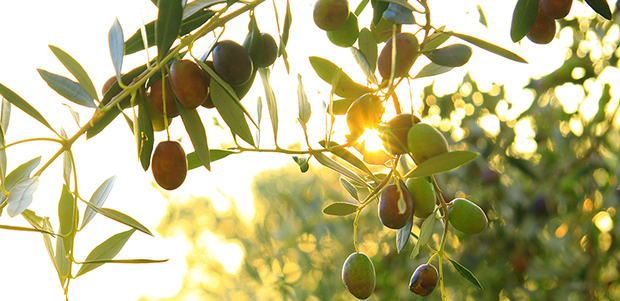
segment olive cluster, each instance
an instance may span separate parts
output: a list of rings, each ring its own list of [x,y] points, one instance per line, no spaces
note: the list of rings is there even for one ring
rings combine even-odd
[[[211,99],[210,88],[212,77],[209,71],[213,72],[232,87],[240,99],[248,92],[258,68],[271,66],[276,60],[278,47],[272,36],[263,32],[261,36],[263,48],[259,57],[253,58],[245,42],[243,46],[231,40],[219,41],[212,50],[212,58],[202,62],[211,70],[208,71],[192,60],[184,59],[175,60],[169,67],[169,73],[150,82],[150,89],[145,100],[147,109],[154,131],[164,131],[176,116],[180,116],[179,105],[189,110],[194,110],[200,106],[207,108],[216,107]],[[151,167],[154,178],[158,185],[167,190],[173,190],[177,188],[184,182],[188,169],[186,155],[180,143],[176,141],[167,140],[159,143],[153,153],[151,160]],[[112,77],[103,86],[103,95],[116,81],[116,77]]]

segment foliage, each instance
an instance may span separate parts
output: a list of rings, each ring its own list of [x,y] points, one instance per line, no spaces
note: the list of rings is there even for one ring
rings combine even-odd
[[[446,300],[522,298],[527,299],[619,299],[617,244],[617,229],[613,227],[617,202],[618,98],[605,74],[617,71],[618,25],[594,16],[582,16],[557,22],[572,32],[572,46],[563,66],[553,73],[527,85],[535,100],[522,111],[513,112],[501,86],[482,92],[468,75],[455,92],[445,95],[434,94],[432,85],[424,89],[419,110],[405,104],[395,92],[398,86],[421,78],[441,75],[469,62],[473,45],[510,60],[526,63],[519,55],[481,39],[430,24],[431,11],[426,0],[415,1],[362,1],[355,11],[356,16],[366,9],[373,11],[373,22],[359,31],[358,45],[350,49],[367,81],[360,84],[328,59],[312,56],[308,59],[317,75],[332,87],[325,110],[311,109],[299,74],[299,123],[306,147],[301,150],[278,146],[278,107],[268,67],[253,67],[249,83],[233,86],[205,62],[220,37],[194,61],[210,77],[209,90],[216,111],[230,130],[235,145],[226,149],[209,148],[201,115],[174,100],[195,151],[187,154],[188,168],[210,167],[214,160],[231,160],[245,152],[276,152],[291,156],[302,172],[293,167],[256,180],[257,220],[242,222],[234,209],[227,213],[215,213],[208,199],[195,199],[189,204],[172,204],[157,231],[168,237],[178,230],[194,245],[187,259],[189,270],[205,265],[205,277],[218,282],[201,284],[200,294],[216,299],[341,300],[349,298],[339,278],[343,260],[353,251],[366,253],[373,259],[378,277],[373,300],[398,300],[411,297],[404,285],[416,266],[438,260],[439,292],[429,298]],[[2,230],[39,231],[67,296],[70,281],[106,263],[157,263],[159,259],[113,259],[136,230],[152,236],[150,230],[128,215],[103,206],[115,179],[107,179],[87,202],[80,194],[71,145],[83,135],[92,139],[121,114],[132,128],[142,168],[148,170],[154,141],[150,113],[145,109],[150,99],[148,88],[157,80],[165,77],[172,62],[189,58],[195,40],[209,37],[240,14],[251,14],[244,46],[252,58],[260,57],[262,42],[253,9],[264,2],[159,0],[159,17],[125,41],[120,23],[115,19],[109,33],[109,45],[117,80],[100,100],[87,73],[68,53],[51,45],[51,50],[77,81],[40,69],[39,74],[51,88],[73,103],[94,109],[92,118],[70,137],[61,129],[57,132],[33,106],[2,84],[0,171],[3,194],[0,205],[11,218],[21,214],[33,228],[1,226]],[[368,129],[383,128],[387,106],[402,114],[404,107],[447,134],[450,148],[417,162],[411,145],[404,155],[368,150],[358,138]],[[411,218],[407,225],[395,231],[383,228],[372,208],[385,186],[413,177],[427,177],[436,192],[437,208],[427,219]],[[55,232],[47,217],[40,217],[29,207],[41,173],[63,155],[63,185],[58,207],[60,225]],[[489,217],[490,227],[479,236],[464,235],[449,226],[447,200],[463,197],[474,200]],[[97,213],[131,228],[105,240],[88,254],[85,262],[76,262],[73,251],[76,236]],[[260,148],[260,117],[255,121],[241,101],[259,73],[275,140],[273,149]],[[12,104],[52,131],[58,138],[35,138],[9,143],[4,140]],[[42,140],[60,144],[58,151],[38,169],[40,156],[7,172],[5,149],[13,145]],[[228,274],[201,248],[209,235],[236,242],[242,250],[242,268],[238,274]],[[397,34],[404,28],[418,34],[420,42],[413,43],[413,62],[404,63],[408,69],[421,55],[431,60],[414,77],[399,69]],[[516,43],[529,32],[538,13],[538,0],[517,0],[510,35]],[[123,56],[153,46],[157,47],[157,58],[122,75]],[[588,94],[580,109],[570,110],[560,93],[567,83],[575,83]],[[287,0],[277,52],[289,71],[286,46],[293,17]],[[323,113],[328,121],[324,137],[310,137],[307,125],[311,114]],[[335,141],[334,120],[345,114],[350,133],[344,141]],[[605,0],[590,0],[585,2],[608,21],[613,16]],[[449,37],[468,43],[443,46]],[[490,131],[485,119],[498,124],[498,131]],[[361,101],[371,95],[377,101],[372,106]],[[587,113],[585,105],[597,105],[594,115]],[[309,167],[311,157],[326,168]],[[388,70],[379,82],[375,70]],[[195,287],[194,279],[186,278],[185,286]],[[594,52],[591,43],[600,43],[600,53]],[[520,127],[533,133],[523,139]],[[384,41],[389,51],[377,51]],[[86,206],[82,215],[78,203]],[[169,121],[163,117],[166,131]]]

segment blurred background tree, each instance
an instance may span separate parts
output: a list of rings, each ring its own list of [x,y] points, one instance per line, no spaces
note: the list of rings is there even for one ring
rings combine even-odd
[[[424,119],[438,127],[449,137],[452,149],[472,150],[481,154],[475,161],[456,171],[437,175],[446,198],[467,197],[481,206],[488,215],[490,227],[481,234],[473,236],[451,230],[446,251],[451,257],[470,269],[485,287],[479,290],[460,277],[452,266],[445,264],[446,292],[450,300],[620,300],[618,226],[618,182],[619,170],[617,154],[620,147],[618,66],[620,31],[617,21],[607,21],[593,14],[559,21],[562,38],[572,40],[566,50],[564,65],[539,79],[533,79],[523,88],[533,96],[530,106],[516,105],[505,100],[503,87],[495,85],[488,91],[481,91],[470,76],[466,75],[457,90],[444,95],[435,95],[432,84],[424,89],[423,106],[417,111]],[[339,277],[345,257],[353,251],[353,216],[339,218],[323,215],[322,208],[335,201],[351,201],[335,173],[312,163],[308,173],[301,173],[295,164],[285,168],[266,171],[254,179],[255,216],[253,220],[243,220],[234,205],[224,213],[214,210],[211,201],[205,198],[194,198],[185,203],[171,202],[167,214],[156,230],[164,237],[184,237],[191,246],[186,258],[188,271],[182,289],[177,296],[162,300],[352,300]],[[408,281],[415,267],[427,261],[428,249],[415,259],[409,259],[412,242],[398,255],[394,244],[396,231],[383,228],[373,208],[362,213],[360,227],[360,250],[372,257],[377,273],[377,288],[369,300],[409,300],[416,297],[407,289]],[[238,267],[228,270],[206,250],[209,236],[238,247],[233,250],[242,250]],[[413,232],[418,233],[422,221],[416,218]],[[431,245],[436,245],[439,238],[437,226]],[[440,300],[440,294],[429,295],[426,300]]]

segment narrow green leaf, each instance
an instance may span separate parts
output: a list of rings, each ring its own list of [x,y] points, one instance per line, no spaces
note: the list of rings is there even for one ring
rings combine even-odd
[[[284,23],[283,30],[281,37],[280,42],[278,53],[278,56],[285,55],[286,55],[286,53],[285,48],[288,41],[290,29],[292,22],[292,15],[290,9],[290,4],[289,0],[287,0],[287,4]],[[287,73],[288,71],[288,66],[287,68]],[[285,63],[287,63],[286,60]]]
[[[124,38],[122,28],[117,18],[115,20],[109,31],[108,36],[109,47],[110,53],[114,68],[116,73],[117,81],[120,81],[123,60],[124,50]]]
[[[106,240],[93,249],[87,257],[85,262],[93,261],[108,260],[113,259],[120,251],[131,236],[135,232],[135,228],[127,231],[116,234]],[[87,263],[83,264],[78,272],[75,277],[78,277],[104,264],[104,261],[99,263]]]
[[[49,45],[49,47],[54,54],[73,76],[77,79],[79,84],[86,93],[93,99],[98,99],[97,92],[94,86],[92,81],[86,72],[80,64],[73,58],[68,54],[59,48]]]
[[[323,209],[323,213],[329,215],[341,216],[345,216],[356,212],[358,208],[359,207],[355,204],[343,202],[336,202],[329,205]]]
[[[205,8],[208,8],[216,4],[225,2],[225,0],[195,0],[185,5],[183,13],[183,19],[184,21],[188,18],[196,14],[206,11]]]
[[[113,121],[117,116],[121,114],[121,110],[117,107],[113,107],[108,111],[105,114],[102,118],[94,122],[94,124],[91,128],[87,130],[86,136],[87,140],[93,137],[99,133]]]
[[[147,105],[144,98],[140,96],[138,107],[139,138],[138,152],[139,158],[142,166],[145,171],[149,168],[151,156],[153,150],[154,144],[154,134],[151,120],[150,116],[148,112]],[[140,92],[139,95],[143,95]]]
[[[160,263],[169,261],[169,259],[160,260],[144,259],[127,259],[115,260],[111,259],[107,260],[103,259],[105,260],[93,260],[85,261],[83,264],[107,263],[131,264],[137,264],[156,263]]]
[[[20,214],[29,207],[32,201],[34,192],[37,188],[39,184],[38,177],[28,178],[21,181],[16,184],[10,189],[7,201],[8,207],[7,211],[10,217],[14,217]]]
[[[265,92],[266,100],[272,126],[274,133],[274,140],[277,146],[278,121],[278,116],[277,105],[275,95],[271,86],[269,79],[270,73],[268,68],[259,68],[259,71],[262,81]]]
[[[421,52],[425,52],[430,51],[435,49],[445,42],[447,40],[450,38],[450,35],[443,32],[446,26],[442,26],[434,32],[429,37],[421,50]]]
[[[358,65],[362,70],[366,76],[367,80],[371,83],[378,85],[377,79],[374,73],[374,70],[370,65],[365,56],[361,51],[354,47],[350,47],[352,53]]]
[[[177,102],[177,107],[182,119],[187,132],[191,140],[195,150],[195,154],[196,154],[200,162],[210,171],[210,154],[208,146],[207,141],[206,133],[202,122],[199,115],[195,109],[190,110],[184,107],[184,106]]]
[[[43,218],[38,216],[32,211],[27,209],[22,213],[22,217],[36,229],[39,229],[43,235],[44,243],[49,256],[55,268],[59,275],[60,275],[58,268],[55,258],[54,251],[51,241],[51,236],[56,236],[50,223],[48,217]],[[63,283],[62,278],[59,277],[61,284]]]
[[[318,151],[312,151],[312,155],[316,158],[319,163],[335,171],[361,185],[369,186],[361,177],[352,171],[345,167],[339,163],[326,156],[322,153]]]
[[[34,232],[38,232],[46,234],[55,235],[55,233],[47,231],[42,229],[38,229],[22,227],[6,225],[0,225],[0,229],[13,230],[17,231]]]
[[[68,258],[73,249],[73,244],[77,228],[77,215],[76,202],[73,196],[68,189],[66,185],[63,185],[61,196],[58,205],[58,212],[60,225],[59,228],[59,236],[61,236],[65,253],[64,256]]]
[[[210,19],[214,14],[214,12],[210,10],[203,10],[204,7],[199,7],[207,1],[201,0],[197,0],[186,5],[179,35],[182,36],[187,34],[199,27]],[[146,40],[148,47],[155,46],[155,20],[143,26],[145,27],[144,34],[141,29],[137,30],[125,43],[125,56],[145,49],[144,45]]]
[[[100,214],[101,214],[120,223],[124,224],[142,232],[148,235],[153,236],[153,235],[147,228],[131,217],[118,211],[112,209],[106,208],[100,208],[90,203],[87,203],[88,207]]]
[[[252,135],[245,119],[243,110],[240,108],[241,104],[239,103],[230,96],[219,83],[218,81],[212,80],[210,85],[211,93],[211,97],[214,104],[219,113],[231,130],[249,144],[253,146],[255,145]]]
[[[50,125],[40,113],[28,103],[18,95],[4,85],[0,84],[0,94],[7,100],[11,103],[16,106],[29,115],[53,131],[53,129]]]
[[[71,263],[67,257],[66,258],[67,251],[64,245],[63,239],[61,236],[57,236],[56,243],[56,250],[54,260],[55,265],[57,268],[59,279],[63,286],[71,272]]]
[[[243,43],[243,46],[247,51],[255,65],[262,61],[263,57],[263,42],[259,28],[257,26],[255,16],[252,12],[250,15],[250,21],[248,27],[249,31]]]
[[[362,13],[365,8],[370,1],[371,0],[362,0],[356,8],[354,12],[355,15],[358,16]]]
[[[612,20],[612,14],[609,6],[607,1],[605,0],[585,0],[586,3],[595,11],[606,19],[608,20]]]
[[[410,258],[415,258],[419,253],[421,246],[425,245],[430,237],[432,235],[436,218],[436,214],[434,212],[427,217],[421,226],[419,238],[411,254]]]
[[[348,110],[351,105],[356,99],[357,98],[346,98],[342,99],[337,99],[333,101],[332,106],[333,114],[336,115],[342,115],[346,114]]]
[[[214,162],[220,159],[227,157],[227,156],[232,154],[236,154],[237,152],[230,151],[217,149],[211,149],[210,148],[209,153],[210,162]],[[188,166],[188,170],[194,169],[203,166],[202,162],[199,160],[197,154],[194,152],[192,152],[187,154]]]
[[[376,63],[378,54],[377,43],[375,37],[372,33],[368,28],[362,28],[359,34],[358,41],[358,46],[359,50],[363,53],[372,71],[373,75],[376,68]]]
[[[407,224],[403,227],[397,230],[396,241],[397,248],[397,252],[400,254],[406,245],[410,236],[413,223],[413,215],[412,217]]]
[[[46,71],[41,69],[37,69],[40,75],[52,89],[62,96],[71,101],[77,104],[82,105],[87,107],[96,108],[96,106],[93,100],[82,88],[79,84],[65,77],[55,74]]]
[[[533,26],[537,18],[538,13],[539,9],[539,0],[518,0],[514,10],[512,18],[510,35],[513,42],[517,42],[527,35],[527,34]]]
[[[397,4],[406,8],[411,11],[415,10],[413,6],[410,4],[409,4],[407,0],[381,0],[383,1],[391,3]]]
[[[345,189],[354,199],[359,201],[359,196],[356,188],[345,178],[340,177],[340,182]]]
[[[13,188],[14,185],[21,181],[30,177],[30,173],[38,166],[41,160],[40,156],[33,159],[19,166],[11,172],[7,176],[4,182],[3,181],[4,189],[8,191]]]
[[[470,271],[458,262],[448,258],[449,260],[460,275],[471,283],[478,288],[482,290],[483,288],[481,284],[471,271]]]
[[[112,176],[103,182],[92,195],[89,201],[91,204],[99,208],[103,205],[110,193],[114,184],[116,176]],[[84,216],[82,224],[80,228],[84,228],[92,219],[96,215],[96,211],[89,206],[85,210]]]
[[[9,124],[11,109],[11,104],[7,99],[3,97],[2,99],[0,111],[0,124],[2,127],[4,135],[5,134],[7,133]]]
[[[70,186],[70,179],[72,171],[72,167],[71,154],[69,150],[63,152],[63,177],[64,181],[67,186]],[[68,138],[64,128],[61,127],[61,128],[60,132],[62,137],[66,139]]]
[[[477,8],[477,12],[479,13],[479,21],[484,27],[488,28],[488,26],[486,18],[481,6],[478,4],[476,8]]]
[[[349,163],[357,168],[362,171],[367,173],[371,178],[373,175],[372,171],[365,165],[363,161],[343,147],[339,147],[340,145],[332,141],[327,145],[324,140],[318,141],[321,146],[330,150],[330,152]]]
[[[305,128],[305,124],[309,121],[311,114],[311,106],[309,102],[302,82],[302,78],[300,74],[298,74],[298,87],[297,91],[298,97],[299,119]]]
[[[429,176],[433,174],[445,172],[449,171],[468,163],[477,157],[479,154],[469,151],[452,151],[431,158],[423,162],[414,169],[403,176],[409,178],[416,178]]]
[[[454,68],[452,67],[448,67],[439,65],[435,63],[431,62],[420,70],[419,73],[413,78],[421,78],[433,76],[445,73],[452,70]]]
[[[490,43],[471,36],[466,35],[458,33],[450,32],[444,32],[446,33],[459,38],[470,43],[488,51],[514,61],[523,63],[527,63],[527,61],[516,54],[510,51]]]
[[[334,90],[334,93],[339,96],[344,97],[356,98],[364,94],[372,91],[372,89],[354,82],[349,76],[333,63],[325,59],[317,57],[308,57],[313,68],[319,77],[328,83],[332,85],[334,78],[338,76],[338,80],[337,85]]]
[[[174,42],[177,38],[179,33],[183,14],[183,9],[182,0],[158,0],[158,17],[155,23],[155,40],[158,51],[158,62],[164,58]]]

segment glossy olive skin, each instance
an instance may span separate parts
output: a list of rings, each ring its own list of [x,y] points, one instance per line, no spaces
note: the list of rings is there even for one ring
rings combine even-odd
[[[418,117],[411,114],[399,114],[391,119],[382,130],[381,140],[382,139],[384,148],[393,155],[404,154],[409,153],[407,139],[409,130],[413,125],[418,123],[421,121]]]
[[[435,156],[448,152],[448,144],[445,138],[441,132],[431,125],[424,123],[419,123],[412,126],[409,131],[407,140],[408,142],[409,151],[417,165]]]
[[[414,216],[421,218],[427,218],[434,210],[436,206],[436,194],[433,185],[423,178],[411,178],[406,181],[406,186],[412,198],[414,205]]]
[[[548,16],[554,19],[561,19],[567,16],[571,9],[573,0],[540,0],[540,9]]]
[[[474,235],[482,232],[488,226],[488,218],[482,209],[474,203],[464,198],[456,198],[446,205],[448,205],[448,215],[450,224],[457,230],[465,233]]]
[[[390,184],[385,188],[381,194],[378,209],[381,222],[387,227],[393,229],[399,229],[405,226],[413,216],[414,210],[414,206],[413,201],[406,187],[400,184]]]
[[[234,41],[229,40],[219,41],[212,52],[213,56],[213,63],[215,72],[226,82],[231,85],[241,85],[247,82],[251,77],[253,70],[253,62],[246,49]]]
[[[161,79],[154,82],[150,87],[151,91],[151,99],[154,106],[156,110],[163,114],[164,112],[164,101],[162,89],[162,84],[166,83],[164,87],[165,90],[166,116],[172,118],[173,118],[179,115],[170,81],[168,76],[166,76],[165,81],[161,80]]]
[[[163,113],[159,112],[154,106],[152,102],[151,97],[152,96],[148,95],[145,100],[146,108],[148,113],[151,120],[153,130],[157,132],[165,130],[165,123],[166,121],[164,120]],[[168,125],[170,125],[173,119],[168,117]]]
[[[212,101],[211,96],[210,84],[211,80],[211,76],[207,71],[203,70],[203,75],[205,79],[206,83],[209,88],[206,99],[201,105],[202,106],[206,108],[213,108],[215,107]],[[215,71],[213,63],[213,61],[209,60],[204,62],[206,65],[211,68],[211,70]]]
[[[419,53],[419,44],[417,39],[412,33],[398,33],[395,35],[396,39],[396,57],[394,78],[407,77],[411,68]],[[381,76],[385,80],[389,79],[391,70],[393,41],[391,36],[380,53],[377,62],[377,67]]]
[[[326,32],[328,38],[333,44],[338,46],[347,48],[352,46],[357,40],[359,36],[359,28],[357,18],[354,13],[351,12],[348,17],[345,23],[341,27],[336,30]]]
[[[278,53],[278,47],[274,39],[270,34],[266,33],[261,33],[262,42],[263,48],[263,54],[262,58],[260,62],[256,62],[257,67],[267,67],[272,65],[275,61],[277,57]]]
[[[163,141],[158,144],[153,154],[152,158],[151,167],[153,175],[158,185],[167,190],[173,190],[179,187],[185,180],[188,168],[185,152],[179,142],[175,141]]]
[[[194,109],[203,103],[207,98],[209,85],[203,74],[203,70],[194,62],[189,60],[180,60],[173,62],[170,68],[170,81],[172,89],[180,104],[189,109]]]
[[[414,293],[421,296],[426,296],[432,293],[437,284],[438,280],[438,274],[437,270],[433,265],[427,264],[422,264],[415,270],[411,278],[409,286],[410,290]]]
[[[313,17],[314,21],[317,26],[321,29],[327,31],[332,31],[336,30],[342,26],[346,21],[349,15],[349,9],[347,0],[319,0],[314,4]]]
[[[363,253],[352,253],[345,261],[342,271],[342,279],[349,292],[358,299],[366,299],[373,293],[376,283],[376,277],[374,265],[369,257]]]
[[[533,26],[528,33],[527,36],[532,42],[539,44],[546,44],[550,43],[553,39],[555,35],[556,29],[556,23],[554,19],[542,11],[542,8],[539,8],[538,16]]]

